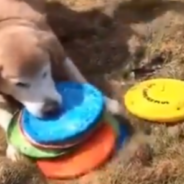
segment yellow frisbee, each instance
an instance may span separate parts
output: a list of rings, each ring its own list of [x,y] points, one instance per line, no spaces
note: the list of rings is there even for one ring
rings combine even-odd
[[[184,120],[184,82],[180,80],[166,78],[162,79],[153,79],[142,82],[134,86],[128,90],[124,97],[124,102],[126,107],[129,112],[138,117],[144,119],[151,121],[153,121],[163,123],[173,123],[179,121]]]

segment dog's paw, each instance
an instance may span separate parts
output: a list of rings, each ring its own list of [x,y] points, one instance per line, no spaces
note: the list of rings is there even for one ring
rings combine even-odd
[[[121,107],[118,101],[117,101],[113,99],[107,98],[106,96],[106,110],[113,114],[119,114],[120,112]]]
[[[6,152],[6,154],[7,158],[8,158],[13,161],[16,161],[20,159],[21,155],[21,154],[14,146],[10,145],[8,145]]]

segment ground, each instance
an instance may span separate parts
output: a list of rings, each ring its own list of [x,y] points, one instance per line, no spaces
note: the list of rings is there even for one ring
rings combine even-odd
[[[131,135],[129,139],[122,149],[114,158],[101,168],[87,175],[77,179],[69,181],[48,181],[49,183],[70,184],[174,184],[183,184],[184,180],[184,159],[183,155],[184,151],[184,125],[182,122],[178,124],[167,127],[159,124],[152,124],[132,116],[127,112],[121,99],[121,97],[131,85],[146,78],[161,77],[168,77],[184,79],[184,0],[105,0],[49,0],[47,8],[48,14],[48,20],[53,29],[61,41],[68,53],[87,78],[110,96],[119,99],[122,103],[122,114],[127,125],[130,129]],[[31,184],[20,182],[16,184]]]
[[[184,0],[164,0],[166,1],[157,0],[60,0],[54,3],[53,0],[48,5],[48,18],[51,25],[69,54],[89,80],[106,92],[109,95],[118,98],[120,101],[122,95],[127,89],[131,85],[146,78],[159,77],[168,77],[184,79]],[[184,148],[184,126],[182,122],[179,124],[168,127],[150,123],[129,115],[123,105],[122,114],[128,121],[131,126],[132,135],[126,145],[114,159],[101,169],[81,178],[71,181],[62,182],[62,183],[99,184],[133,184],[137,183],[142,184],[183,184],[184,162],[183,156]]]

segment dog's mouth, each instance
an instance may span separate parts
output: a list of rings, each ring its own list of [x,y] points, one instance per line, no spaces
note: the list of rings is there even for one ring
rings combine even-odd
[[[61,109],[62,108],[58,108],[58,109],[51,111],[45,112],[47,113],[42,113],[43,118],[57,117],[60,115]]]

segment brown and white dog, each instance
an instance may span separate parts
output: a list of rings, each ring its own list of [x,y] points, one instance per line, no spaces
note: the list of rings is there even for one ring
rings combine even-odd
[[[7,95],[12,97],[26,107],[30,113],[38,117],[42,117],[57,110],[60,105],[62,105],[62,97],[57,92],[54,85],[54,80],[62,80],[63,76],[66,76],[70,79],[80,82],[86,82],[86,80],[74,64],[69,57],[67,57],[63,48],[49,26],[46,21],[44,8],[45,0],[0,0],[0,91],[1,95],[0,100],[0,124],[6,132],[13,113],[12,107],[6,99]],[[113,113],[117,113],[119,110],[119,105],[116,101],[106,98],[106,102],[107,110]],[[7,150],[7,155],[10,159],[15,160],[19,157],[19,153],[13,146],[9,144]]]

